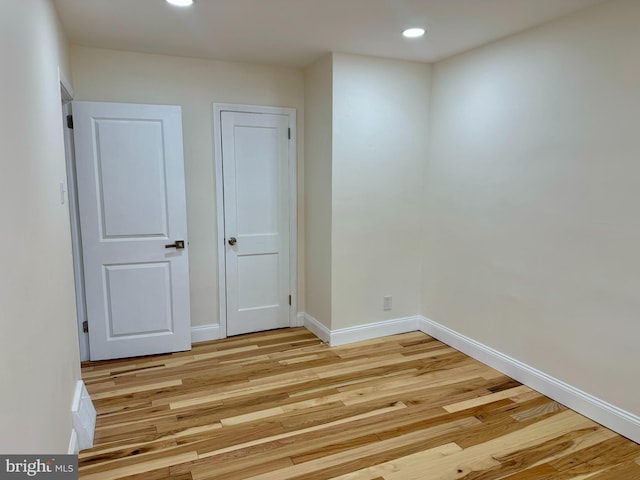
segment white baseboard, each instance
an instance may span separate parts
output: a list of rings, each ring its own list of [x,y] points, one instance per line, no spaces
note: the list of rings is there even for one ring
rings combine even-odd
[[[304,321],[303,326],[306,328],[324,342],[329,344],[331,337],[331,331],[324,325],[312,316],[306,313],[302,313]]]
[[[191,327],[191,339],[192,343],[204,342],[206,341],[217,340],[221,338],[220,333],[220,324],[207,324],[209,325],[197,326]]]
[[[68,448],[72,448],[71,441],[75,442],[74,448],[79,450],[91,448],[93,444],[96,420],[96,411],[84,384],[82,380],[77,380],[76,387],[71,408],[73,427],[72,437]],[[75,434],[75,441],[73,438]]]
[[[191,339],[192,343],[204,342],[208,341],[217,340],[222,338],[220,324],[206,324],[208,325],[196,326],[191,327]],[[304,321],[305,315],[302,311],[296,314],[296,324],[292,327],[304,326]]]
[[[410,332],[418,330],[417,323],[422,317],[416,316],[394,319],[335,330],[331,330],[312,316],[306,313],[301,313],[304,320],[303,326],[323,341],[331,346],[337,346],[355,342],[365,340],[391,335]]]
[[[335,346],[392,335],[416,331],[418,321],[422,318],[418,316],[400,318],[351,327],[331,331],[329,345]]]
[[[77,455],[79,452],[79,448],[77,434],[74,428],[72,428],[70,439],[68,447],[68,452],[66,452],[70,455]]]
[[[419,330],[488,365],[572,409],[636,442],[640,442],[640,417],[630,413],[534,368],[429,319],[422,316],[418,322]]]

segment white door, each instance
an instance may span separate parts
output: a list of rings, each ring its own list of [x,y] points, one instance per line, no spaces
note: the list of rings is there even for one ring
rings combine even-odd
[[[227,335],[234,335],[289,326],[290,298],[290,230],[289,191],[290,187],[289,170],[289,119],[287,115],[247,113],[223,111],[221,115],[222,156],[224,202],[224,216],[226,276]]]
[[[80,221],[91,360],[126,357],[185,350],[190,350],[190,317],[186,214],[181,115],[181,107],[90,102],[72,102]]]

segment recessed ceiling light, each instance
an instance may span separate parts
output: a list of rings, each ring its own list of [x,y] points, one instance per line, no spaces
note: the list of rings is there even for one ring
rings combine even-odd
[[[417,38],[422,36],[426,33],[424,28],[407,28],[409,29],[405,29],[402,33],[404,37],[411,38]]]
[[[193,0],[165,0],[170,4],[175,6],[184,7],[191,6],[194,2]]]

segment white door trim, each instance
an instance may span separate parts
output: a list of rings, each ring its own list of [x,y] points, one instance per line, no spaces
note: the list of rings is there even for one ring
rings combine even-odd
[[[220,331],[220,338],[226,338],[227,334],[225,256],[224,206],[223,191],[221,128],[221,112],[226,111],[262,114],[287,115],[291,137],[289,144],[289,188],[290,196],[289,200],[290,222],[290,259],[289,286],[292,297],[292,302],[289,313],[289,323],[291,327],[297,326],[297,166],[296,133],[296,108],[290,108],[220,103],[213,103],[214,146],[215,177],[216,199],[217,231],[218,287]]]
[[[66,187],[70,218],[70,227],[72,247],[72,255],[74,271],[74,278],[77,320],[77,327],[80,356],[80,361],[88,361],[90,357],[88,334],[83,331],[83,324],[86,319],[86,308],[84,288],[84,276],[79,214],[77,204],[77,193],[75,167],[74,148],[72,131],[66,126],[66,115],[72,114],[71,103],[74,98],[74,92],[71,85],[60,68],[58,68],[58,75],[60,87],[63,114],[61,120],[63,127],[67,178]]]

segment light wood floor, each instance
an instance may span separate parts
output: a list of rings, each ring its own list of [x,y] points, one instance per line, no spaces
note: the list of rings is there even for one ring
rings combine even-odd
[[[80,453],[80,478],[85,479],[273,479],[452,480],[542,480],[547,479],[640,480],[640,446],[616,434],[490,368],[421,333],[410,333],[330,349],[305,329],[297,328],[255,334],[195,345],[191,352],[82,365],[83,377],[98,412],[95,448]]]

